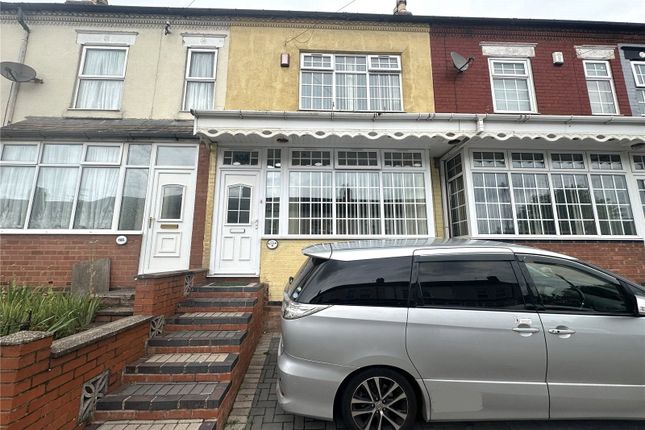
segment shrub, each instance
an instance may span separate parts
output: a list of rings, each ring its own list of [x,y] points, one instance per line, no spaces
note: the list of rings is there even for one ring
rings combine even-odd
[[[52,332],[56,339],[81,331],[91,324],[100,306],[100,299],[91,295],[84,295],[56,292],[49,288],[34,288],[22,286],[18,286],[14,283],[0,291],[0,336],[11,334],[21,330],[30,330]]]

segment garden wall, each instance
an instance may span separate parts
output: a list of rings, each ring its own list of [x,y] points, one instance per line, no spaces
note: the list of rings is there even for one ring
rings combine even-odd
[[[54,341],[50,333],[25,331],[0,338],[0,430],[39,430],[47,428],[66,429],[82,429],[86,423],[79,420],[82,404],[92,410],[97,396],[107,388],[111,390],[120,385],[125,366],[144,355],[150,328],[150,316],[133,316]]]

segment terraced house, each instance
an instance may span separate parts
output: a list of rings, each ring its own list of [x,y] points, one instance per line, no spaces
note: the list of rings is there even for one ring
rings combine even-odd
[[[69,285],[72,264],[87,257],[110,257],[112,287],[131,287],[147,275],[193,269],[216,278],[256,277],[270,284],[271,300],[280,301],[282,285],[301,265],[300,249],[307,244],[329,240],[466,236],[528,242],[600,262],[611,252],[609,267],[644,282],[642,195],[643,121],[643,33],[640,25],[549,21],[440,18],[409,16],[116,7],[72,2],[64,5],[24,5],[21,19],[34,29],[29,33],[21,26],[16,4],[3,4],[3,57],[32,65],[45,83],[13,84],[3,79],[3,239],[2,280]],[[457,70],[451,52],[465,57]]]

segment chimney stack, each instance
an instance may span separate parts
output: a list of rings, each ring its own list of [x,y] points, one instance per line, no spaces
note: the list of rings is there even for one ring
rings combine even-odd
[[[407,0],[397,0],[395,9],[394,10],[394,15],[412,15],[412,13],[407,10]]]

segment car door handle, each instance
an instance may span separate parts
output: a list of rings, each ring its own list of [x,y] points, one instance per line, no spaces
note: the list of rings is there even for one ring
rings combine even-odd
[[[523,333],[536,333],[540,331],[538,328],[532,327],[515,327],[512,329],[514,332]]]
[[[550,328],[552,329],[548,329],[548,333],[556,335],[571,335],[576,333],[576,331],[571,329],[565,328]]]

